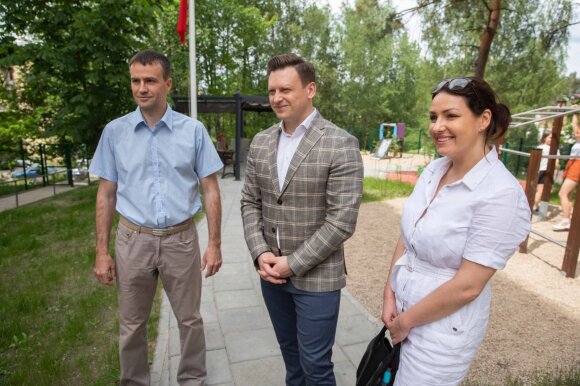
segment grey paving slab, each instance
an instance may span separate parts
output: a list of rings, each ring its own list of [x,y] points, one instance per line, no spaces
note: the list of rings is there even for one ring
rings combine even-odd
[[[202,277],[202,287],[205,287],[213,285],[214,281],[214,277],[213,276],[208,278]]]
[[[234,308],[250,307],[259,305],[258,298],[256,291],[252,289],[247,290],[225,291],[215,293],[216,304],[218,310],[222,310]]]
[[[178,328],[175,326],[176,327],[171,327],[169,333],[169,357],[172,357],[180,355],[181,345],[180,346],[179,332]]]
[[[345,296],[345,292],[343,291],[342,297],[341,295],[341,300],[339,314],[339,318],[342,319],[351,316],[360,314],[360,309],[354,304],[352,302],[349,297]]]
[[[241,331],[225,334],[226,348],[228,352],[228,356],[231,363],[246,361],[280,355],[279,347],[272,328],[265,328],[263,329],[256,329],[248,331]]]
[[[163,364],[161,376],[158,384],[161,386],[171,386],[170,379],[169,362],[169,358],[167,357]],[[152,382],[153,385],[157,384],[158,383]]]
[[[356,368],[349,360],[344,362],[335,362],[334,366],[334,370],[337,386],[352,386],[356,384]]]
[[[246,361],[232,364],[232,369],[234,376],[235,384],[238,386],[248,385],[257,386],[284,386],[285,374],[285,369],[282,357],[279,355],[252,361]]]
[[[179,366],[180,356],[175,356],[177,357],[170,357],[169,370],[169,383],[172,385],[176,385],[178,384],[177,379],[177,375]]]
[[[243,245],[239,245],[236,247],[237,251],[235,250],[230,251],[224,250],[222,250],[222,260],[229,263],[238,262],[242,263],[250,260],[249,255],[243,252],[240,252],[239,248],[245,248],[245,244]]]
[[[339,362],[348,361],[349,359],[339,345],[335,344],[333,347],[332,357],[332,361],[335,363]]]
[[[200,309],[204,324],[206,324],[217,323],[218,321],[217,311],[216,307],[215,302],[211,302],[207,301],[209,302],[201,302]]]
[[[227,309],[219,312],[219,319],[222,330],[226,334],[232,332],[271,327],[271,322],[264,308],[260,306],[256,306],[254,307]]]
[[[218,323],[212,323],[208,324],[204,323],[204,329],[206,345],[206,350],[211,351],[209,350],[225,349],[225,342],[222,330]]]
[[[215,385],[227,383],[233,381],[232,376],[229,365],[227,354],[225,349],[216,350],[208,351],[206,355],[207,370],[207,374],[206,385]]]
[[[249,273],[254,271],[253,269],[251,270],[249,265],[248,262],[243,262],[235,263],[231,262],[233,263],[224,263],[221,268],[220,271],[220,276],[223,275],[240,275]]]
[[[360,360],[368,345],[368,342],[364,342],[362,343],[358,343],[350,345],[340,346],[348,358],[353,364],[358,366]]]
[[[354,315],[342,318],[339,318],[336,338],[336,342],[341,346],[364,342],[369,342],[371,338],[377,334],[378,330],[376,325],[370,321],[366,315],[358,314],[360,315]]]
[[[214,303],[215,305],[215,301],[213,289],[213,281],[212,284],[207,286],[202,287],[201,299],[201,303]]]
[[[243,273],[241,274],[223,274],[215,278],[214,287],[214,291],[218,292],[223,291],[240,290],[253,289],[253,283],[247,273]]]

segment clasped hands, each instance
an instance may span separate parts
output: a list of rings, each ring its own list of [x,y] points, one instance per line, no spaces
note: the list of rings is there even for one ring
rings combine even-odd
[[[397,344],[405,340],[411,330],[402,319],[404,313],[398,313],[396,307],[396,300],[394,295],[391,291],[391,296],[386,296],[384,302],[382,315],[381,319],[387,327],[389,331],[393,345]]]
[[[288,263],[288,256],[276,256],[270,252],[264,252],[257,259],[259,267],[257,271],[260,276],[265,280],[274,284],[282,284],[287,283],[285,279],[293,275],[293,273]]]

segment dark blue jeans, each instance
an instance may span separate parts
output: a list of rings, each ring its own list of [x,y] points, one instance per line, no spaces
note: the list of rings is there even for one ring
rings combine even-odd
[[[272,321],[278,342],[281,349],[286,368],[286,386],[323,385],[336,385],[333,369],[332,354],[332,347],[334,343],[340,303],[340,290],[328,292],[308,292],[295,288],[290,280],[281,285],[273,284],[261,279],[262,293]]]

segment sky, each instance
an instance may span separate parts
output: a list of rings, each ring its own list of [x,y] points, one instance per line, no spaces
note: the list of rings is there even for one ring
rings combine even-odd
[[[566,59],[567,74],[575,72],[580,76],[580,24],[577,24],[570,27],[570,34],[569,39],[567,61]],[[417,16],[411,17],[405,17],[405,23],[409,28],[411,37],[416,40],[420,38],[419,23]],[[394,0],[393,2],[399,11],[411,8],[416,5],[416,0]],[[335,13],[339,13],[341,5],[344,0],[319,0],[320,2],[329,4]],[[352,4],[353,4],[355,0],[345,0]]]

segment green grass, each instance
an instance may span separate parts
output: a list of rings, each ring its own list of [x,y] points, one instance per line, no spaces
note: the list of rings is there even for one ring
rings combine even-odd
[[[115,287],[107,287],[98,283],[92,271],[94,260],[94,219],[96,186],[77,189],[37,203],[0,213],[0,345],[0,384],[13,385],[109,385],[119,383],[117,295]],[[156,306],[150,321],[150,337],[155,337],[159,314]]]
[[[371,177],[365,177],[363,183],[363,194],[362,201],[363,203],[376,201],[380,201],[386,199],[391,199],[399,197],[407,197],[412,193],[413,187],[411,184],[388,180]]]
[[[551,372],[540,371],[538,370],[532,372],[530,379],[523,379],[522,377],[512,376],[507,377],[503,384],[507,386],[576,386],[580,385],[580,365],[567,368],[561,368]],[[487,386],[488,384],[484,382],[478,382],[466,381],[463,386]]]
[[[580,385],[580,364],[574,367],[559,369],[551,373],[547,373],[536,371],[533,374],[532,386],[576,386]],[[523,386],[529,383],[518,377],[511,377],[506,381],[506,385],[511,386]]]

